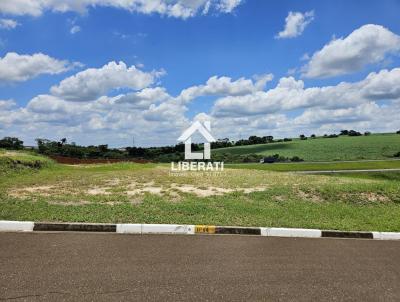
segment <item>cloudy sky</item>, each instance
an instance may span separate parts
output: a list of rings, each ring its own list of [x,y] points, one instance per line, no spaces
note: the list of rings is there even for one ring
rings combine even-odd
[[[400,1],[337,0],[333,1],[197,0],[0,0],[0,136],[18,136],[28,144],[34,144],[34,138],[66,139],[82,144],[108,144],[112,146],[130,145],[134,136],[136,145],[151,146],[174,144],[182,131],[194,120],[210,120],[214,136],[236,139],[253,134],[280,137],[331,133],[350,128],[360,131],[391,132],[400,129]]]

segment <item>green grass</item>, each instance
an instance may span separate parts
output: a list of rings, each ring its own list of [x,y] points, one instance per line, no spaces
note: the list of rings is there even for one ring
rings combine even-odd
[[[256,163],[248,164],[228,164],[224,165],[228,168],[241,169],[250,169],[272,171],[279,171],[283,172],[294,171],[298,171],[339,170],[358,170],[381,169],[400,169],[400,160],[390,160],[386,161],[371,161],[349,162],[335,162],[327,163],[329,162],[317,163],[316,162],[310,163],[305,162],[299,163],[285,163],[263,164]]]
[[[54,165],[54,162],[49,158],[32,153],[24,151],[8,151],[0,148],[0,175],[8,175],[17,173],[26,170],[48,168]]]
[[[400,231],[400,173],[391,173],[351,174],[343,176],[303,175],[252,169],[228,169],[221,175],[213,175],[189,174],[185,176],[170,176],[168,167],[152,164],[118,163],[114,164],[72,166],[54,164],[46,165],[39,168],[28,168],[0,175],[0,219],[7,220],[92,222],[209,224],[222,225],[292,227],[353,230]],[[181,192],[178,188],[194,188],[199,192],[216,192],[223,189],[224,194],[212,194],[202,197],[190,192]],[[130,195],[129,191],[147,189],[159,189],[159,194],[149,191]],[[245,188],[250,190],[247,194]]]
[[[310,139],[302,141],[297,139],[289,142],[276,143],[226,148],[216,149],[211,152],[216,153],[228,153],[240,155],[251,154],[269,155],[278,154],[282,156],[289,157],[297,156],[307,161],[326,161],[349,160],[376,159],[386,159],[392,157],[396,153],[400,151],[400,135],[396,134],[375,134],[368,136],[361,136],[357,137],[341,136],[337,138],[324,138]]]
[[[159,197],[148,197],[142,204],[137,206],[128,203],[111,206],[99,203],[78,206],[70,205],[53,205],[43,201],[35,203],[24,201],[10,201],[1,206],[0,215],[1,219],[10,220],[49,221],[131,223],[162,223],[228,225],[314,228],[343,230],[386,231],[400,231],[400,204],[394,204],[360,205],[343,202],[313,203],[305,200],[301,201],[297,200],[274,201],[269,194],[255,193],[247,199],[242,196],[230,196],[204,199],[188,198],[182,203],[170,203]]]

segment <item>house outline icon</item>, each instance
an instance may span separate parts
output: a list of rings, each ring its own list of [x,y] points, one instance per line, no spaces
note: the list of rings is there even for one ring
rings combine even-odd
[[[190,127],[186,129],[178,139],[178,141],[184,142],[185,146],[185,160],[194,159],[211,159],[211,143],[216,141],[214,137],[210,134],[211,129],[211,125],[210,121],[205,121],[203,124],[196,120]],[[208,141],[204,145],[204,149],[203,153],[192,152],[191,147],[192,141],[191,136],[197,131]]]

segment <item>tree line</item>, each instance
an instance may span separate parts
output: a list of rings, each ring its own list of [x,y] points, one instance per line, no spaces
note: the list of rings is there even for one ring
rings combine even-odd
[[[154,147],[139,147],[111,148],[106,144],[100,145],[80,146],[73,142],[68,143],[66,137],[56,141],[40,138],[36,140],[38,153],[50,156],[60,156],[85,159],[98,159],[102,158],[107,159],[143,159],[161,162],[179,161],[184,159],[184,144],[180,143],[172,146]],[[245,139],[240,139],[234,142],[228,138],[221,139],[211,143],[211,148],[215,149],[260,144],[267,144],[292,141],[291,138],[276,139],[272,136],[259,136],[253,135]],[[214,160],[225,160],[231,162],[252,162],[259,161],[263,156],[255,154],[237,155],[222,153],[212,155]],[[0,148],[12,150],[20,150],[24,149],[23,141],[15,137],[4,137],[0,142]],[[353,130],[341,130],[339,134],[324,135],[319,138],[335,138],[341,136],[351,136],[372,135],[368,131],[363,133]],[[192,151],[203,151],[203,144],[192,143]],[[281,158],[282,161],[300,161],[300,158],[296,157],[292,159]],[[307,136],[302,133],[299,137],[300,140],[308,140]],[[314,133],[308,138],[313,139],[318,138]],[[400,130],[395,133],[400,135]]]

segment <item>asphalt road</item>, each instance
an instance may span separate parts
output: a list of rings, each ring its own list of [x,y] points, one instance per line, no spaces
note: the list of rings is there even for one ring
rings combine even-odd
[[[218,235],[204,236],[133,235],[70,233],[0,233],[0,300],[21,301],[400,301],[400,241],[387,241],[340,239],[305,239]]]

